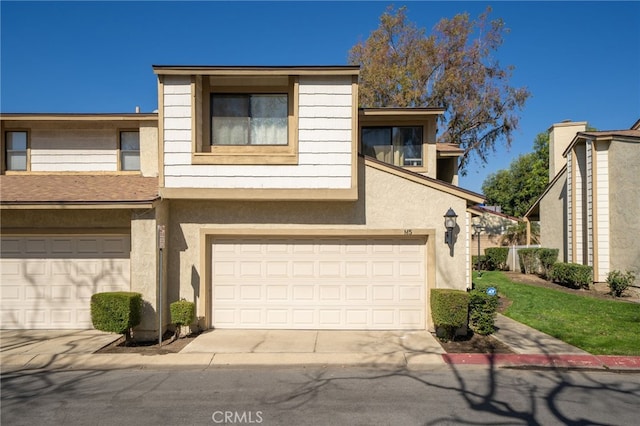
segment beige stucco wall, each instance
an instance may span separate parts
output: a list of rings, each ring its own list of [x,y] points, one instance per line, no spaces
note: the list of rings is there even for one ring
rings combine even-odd
[[[334,229],[380,230],[431,229],[435,231],[434,243],[435,249],[435,287],[462,289],[467,288],[466,235],[460,231],[465,229],[466,201],[456,196],[412,182],[400,177],[366,166],[360,161],[359,200],[355,202],[280,202],[172,200],[170,204],[169,249],[168,262],[170,287],[167,296],[169,302],[183,298],[200,304],[199,283],[202,275],[200,245],[202,228],[241,229],[246,232],[246,228],[289,229],[303,230]],[[443,216],[451,206],[458,214],[458,233],[453,257],[444,241]],[[199,318],[209,313],[197,312]]]
[[[159,173],[158,140],[158,132],[157,123],[144,123],[140,123],[140,167],[142,176],[149,177],[157,177]]]
[[[144,211],[133,215],[131,223],[131,291],[142,293],[144,302],[142,323],[134,329],[135,337],[140,340],[149,340],[157,337],[159,309],[158,290],[161,281],[162,284],[162,320],[163,331],[170,322],[169,304],[166,297],[169,284],[167,280],[167,265],[166,258],[167,248],[163,249],[162,258],[159,249],[158,225],[165,225],[165,229],[168,222],[168,202],[162,202],[154,209]]]
[[[638,191],[638,164],[640,164],[640,142],[627,142],[618,140],[611,143],[609,150],[609,180],[610,186],[609,190],[610,220],[610,270],[634,270],[636,274],[636,285],[640,285],[640,191]]]
[[[582,132],[586,130],[587,122],[576,122],[567,121],[553,124],[549,129],[549,181],[553,179],[566,163],[566,159],[562,155],[572,141],[575,137],[577,132]]]
[[[565,169],[563,173],[551,187],[540,201],[540,243],[542,247],[549,248],[554,248],[559,250],[558,257],[558,262],[564,262],[567,257],[567,249],[565,243],[567,239],[567,231],[566,194],[567,196],[566,186],[567,182]]]

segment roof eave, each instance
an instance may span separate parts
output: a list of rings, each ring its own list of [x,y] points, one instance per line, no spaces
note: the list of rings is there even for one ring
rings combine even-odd
[[[235,76],[264,75],[359,75],[360,70],[360,66],[257,66],[205,66],[183,65],[153,65],[152,67],[155,74],[160,75],[231,75]]]
[[[147,121],[158,122],[158,113],[1,113],[0,120],[23,121]]]
[[[49,209],[53,210],[58,209],[97,209],[101,210],[118,209],[148,209],[155,208],[161,198],[158,197],[152,200],[120,201],[29,201],[22,202],[18,201],[5,201],[0,203],[0,210],[45,210]]]

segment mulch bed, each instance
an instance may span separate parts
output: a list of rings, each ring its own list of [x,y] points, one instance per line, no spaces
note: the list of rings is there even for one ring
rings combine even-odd
[[[597,283],[588,289],[577,289],[568,287],[545,280],[537,275],[514,272],[504,272],[509,279],[514,282],[527,284],[535,286],[548,288],[567,293],[574,294],[608,300],[613,300],[640,303],[640,291],[637,287],[628,289],[620,299],[609,294],[609,289],[606,283]]]
[[[440,344],[447,353],[469,353],[492,354],[508,354],[515,353],[510,348],[491,336],[486,336],[470,333],[468,336],[458,337],[453,341],[445,342],[438,340]]]
[[[137,353],[145,355],[160,355],[170,353],[178,353],[187,345],[197,337],[199,333],[193,333],[174,340],[174,333],[168,332],[163,335],[162,345],[157,344],[159,340],[138,342],[133,341],[126,344],[124,336],[120,338],[111,344],[95,352],[97,353]]]

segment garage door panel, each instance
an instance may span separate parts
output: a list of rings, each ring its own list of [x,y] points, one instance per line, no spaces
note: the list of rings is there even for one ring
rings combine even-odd
[[[2,243],[0,246],[0,253],[3,258],[10,258],[20,254],[24,251],[23,246],[23,240],[18,238],[6,238],[6,237],[2,239]]]
[[[32,257],[41,255],[45,255],[49,251],[47,245],[47,240],[43,238],[27,238],[25,241],[25,249],[24,253],[29,257]]]
[[[25,320],[27,327],[32,328],[46,328],[47,324],[49,324],[48,317],[48,310],[42,309],[29,309],[25,311]]]
[[[8,303],[19,301],[21,297],[21,287],[18,285],[7,284],[2,286],[0,294],[1,300],[5,303],[10,304]]]
[[[368,238],[250,238],[214,238],[212,252],[212,326],[219,328],[302,328],[350,329],[425,329],[426,299],[425,242],[423,238],[403,239]]]
[[[1,327],[7,329],[42,328],[62,329],[91,328],[90,311],[90,298],[93,293],[108,291],[129,291],[130,262],[129,257],[129,236],[85,236],[3,236],[1,241],[2,253],[0,260],[0,293],[2,297],[0,313]]]

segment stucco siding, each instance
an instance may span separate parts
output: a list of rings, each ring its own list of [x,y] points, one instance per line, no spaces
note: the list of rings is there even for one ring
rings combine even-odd
[[[637,167],[640,162],[640,144],[636,142],[612,141],[609,150],[609,177],[610,191],[609,195],[610,229],[610,270],[634,270],[636,274],[636,284],[640,284],[640,244],[638,240],[640,233],[640,193],[638,189],[638,172]]]
[[[163,84],[164,152],[164,186],[168,188],[213,188],[218,189],[231,188],[254,189],[348,189],[352,187],[353,136],[353,90],[350,76],[320,77],[299,77],[299,84],[297,136],[298,146],[298,162],[294,165],[234,165],[192,164],[192,122],[192,98],[190,78],[181,76],[165,76]],[[208,125],[200,122],[199,126]]]
[[[414,183],[397,176],[366,166],[360,163],[360,195],[357,202],[273,202],[181,200],[170,200],[170,248],[168,262],[169,272],[168,281],[180,285],[172,285],[168,298],[173,301],[183,297],[189,300],[199,299],[198,288],[195,284],[205,272],[201,268],[200,229],[240,229],[249,234],[251,229],[260,230],[268,229],[289,230],[299,235],[324,229],[369,230],[391,229],[396,230],[429,229],[434,231],[433,241],[435,248],[435,272],[435,287],[465,290],[467,286],[468,270],[467,266],[468,244],[465,229],[467,229],[466,201],[450,194]],[[458,213],[457,239],[452,256],[444,240],[443,216],[450,206]]]
[[[152,125],[141,124],[140,129],[140,149],[141,153],[140,158],[140,167],[142,176],[149,177],[157,177],[159,173],[158,160],[158,129],[156,124]]]
[[[567,214],[566,210],[567,196],[567,170],[562,173],[545,195],[540,201],[540,242],[543,247],[548,248],[554,248],[559,250],[558,257],[559,262],[565,261],[567,258],[565,243],[567,236]]]

